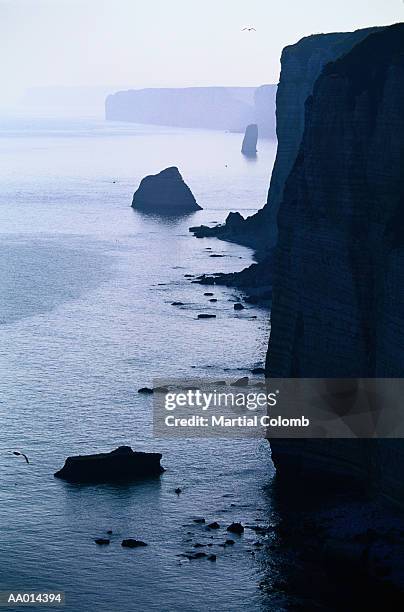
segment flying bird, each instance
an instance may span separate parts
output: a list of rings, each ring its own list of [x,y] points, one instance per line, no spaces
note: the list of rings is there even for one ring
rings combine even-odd
[[[252,32],[250,31],[255,31],[257,30],[253,27],[246,27],[241,30],[243,31],[247,31]]]
[[[27,456],[25,454],[18,451],[13,451],[13,454],[16,456],[20,456],[24,457],[25,460],[27,464],[29,464],[29,460]]]

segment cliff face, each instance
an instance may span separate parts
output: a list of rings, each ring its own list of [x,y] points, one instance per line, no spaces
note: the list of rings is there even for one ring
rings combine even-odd
[[[295,164],[287,180],[278,217],[279,235],[276,252],[273,288],[272,328],[267,361],[268,374],[279,377],[403,377],[404,332],[404,24],[397,24],[370,34],[347,54],[327,65],[314,86],[313,95],[307,100],[304,134]],[[400,440],[336,441],[277,441],[272,443],[273,459],[280,472],[301,470],[310,475],[323,469],[329,474],[357,475],[372,484],[386,495],[404,504],[404,490],[398,466],[404,466],[404,446]],[[279,88],[278,103],[285,93]]]
[[[268,126],[275,123],[275,106],[274,101],[276,85],[267,85],[265,90],[258,97],[259,112],[256,110],[257,102],[255,97],[256,91],[253,87],[197,87],[172,89],[168,88],[153,88],[138,90],[121,91],[107,97],[105,104],[106,120],[112,120],[161,125],[184,127],[239,131],[244,132],[245,127],[257,119],[258,124],[261,120],[261,109],[265,105],[265,135],[268,130]]]
[[[283,50],[281,58],[281,74],[276,96],[276,132],[278,140],[277,155],[272,173],[267,202],[264,207],[255,214],[247,218],[236,227],[232,223],[214,228],[209,235],[213,235],[221,239],[233,241],[256,249],[260,260],[266,259],[267,253],[275,246],[277,235],[277,216],[285,182],[294,164],[303,135],[305,110],[305,101],[312,92],[314,83],[325,65],[349,50],[376,28],[372,28],[351,32],[313,35],[305,38]],[[265,104],[261,99],[269,94],[259,88],[256,93],[256,107],[262,114]]]
[[[285,182],[295,162],[303,135],[305,120],[305,103],[308,97],[312,93],[314,84],[325,65],[351,50],[358,43],[369,35],[376,28],[359,30],[351,33],[343,33],[321,34],[307,37],[295,44],[287,47],[283,50],[281,58],[281,76],[277,92],[276,103],[276,128],[278,140],[278,146],[276,158],[272,174],[266,207],[268,216],[268,222],[267,249],[275,245],[277,237],[277,217],[284,190]]]

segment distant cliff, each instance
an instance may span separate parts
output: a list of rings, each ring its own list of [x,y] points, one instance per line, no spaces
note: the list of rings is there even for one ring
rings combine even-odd
[[[254,95],[254,121],[258,125],[260,137],[264,137],[273,138],[276,134],[276,120],[275,116],[276,98],[277,86],[273,85],[262,85],[255,90]]]
[[[270,126],[275,126],[275,111],[274,98],[276,89],[276,85],[266,85],[255,100],[256,88],[250,87],[214,87],[166,88],[153,88],[137,90],[120,91],[106,98],[105,107],[106,120],[128,121],[138,123],[184,127],[227,130],[243,132],[249,123],[263,121],[263,135],[273,137],[275,133]],[[265,107],[267,112],[262,113]]]
[[[278,217],[279,236],[276,250],[271,321],[271,335],[267,361],[268,374],[277,377],[403,377],[404,366],[404,24],[398,24],[371,33],[348,53],[325,67],[306,103],[304,134],[293,169],[287,180]],[[355,475],[387,496],[404,504],[404,486],[401,475],[404,464],[404,443],[400,440],[330,440],[285,441],[275,440],[272,445],[273,458],[279,472],[310,475],[323,471],[329,476],[338,473],[347,477]],[[283,99],[284,91],[279,88],[278,103]]]

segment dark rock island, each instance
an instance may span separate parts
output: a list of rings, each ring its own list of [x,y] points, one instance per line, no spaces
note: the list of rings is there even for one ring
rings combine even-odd
[[[75,456],[68,457],[65,462],[63,468],[55,473],[54,476],[71,482],[83,483],[94,482],[115,482],[136,480],[151,477],[159,476],[164,470],[160,464],[162,456],[160,453],[155,453],[135,452],[128,446],[122,446],[109,453],[103,453],[91,455]]]
[[[257,152],[258,128],[257,124],[249,124],[246,128],[241,151],[244,155],[249,156],[255,156]]]
[[[133,196],[132,207],[143,212],[149,212],[161,214],[168,214],[175,215],[193,212],[202,209],[197,203],[190,189],[184,181],[177,167],[170,167],[157,174],[146,176],[141,182],[139,187]]]

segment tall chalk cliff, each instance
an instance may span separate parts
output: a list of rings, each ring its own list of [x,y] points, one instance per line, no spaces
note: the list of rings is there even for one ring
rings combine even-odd
[[[278,377],[402,377],[404,370],[404,24],[398,24],[371,33],[348,53],[325,67],[306,103],[304,135],[292,171],[287,180],[278,217],[279,235],[276,251],[273,290],[272,327],[267,362],[268,375]],[[337,473],[345,477],[356,476],[389,498],[404,504],[404,486],[401,475],[404,464],[404,445],[402,440],[299,440],[272,441],[273,459],[280,474],[313,476],[322,471],[329,477]],[[284,95],[281,87],[277,98],[280,105]]]
[[[206,231],[210,234],[225,240],[233,241],[257,249],[259,259],[264,259],[266,255],[275,245],[277,236],[277,216],[285,182],[294,164],[303,135],[305,110],[305,101],[312,92],[314,83],[327,63],[336,59],[349,50],[377,28],[372,28],[345,33],[319,34],[303,38],[295,44],[284,48],[281,58],[281,74],[276,96],[276,131],[278,142],[277,154],[271,178],[267,201],[263,208],[236,226],[232,222]],[[260,99],[264,96],[265,91],[256,90],[256,105],[261,108]]]

